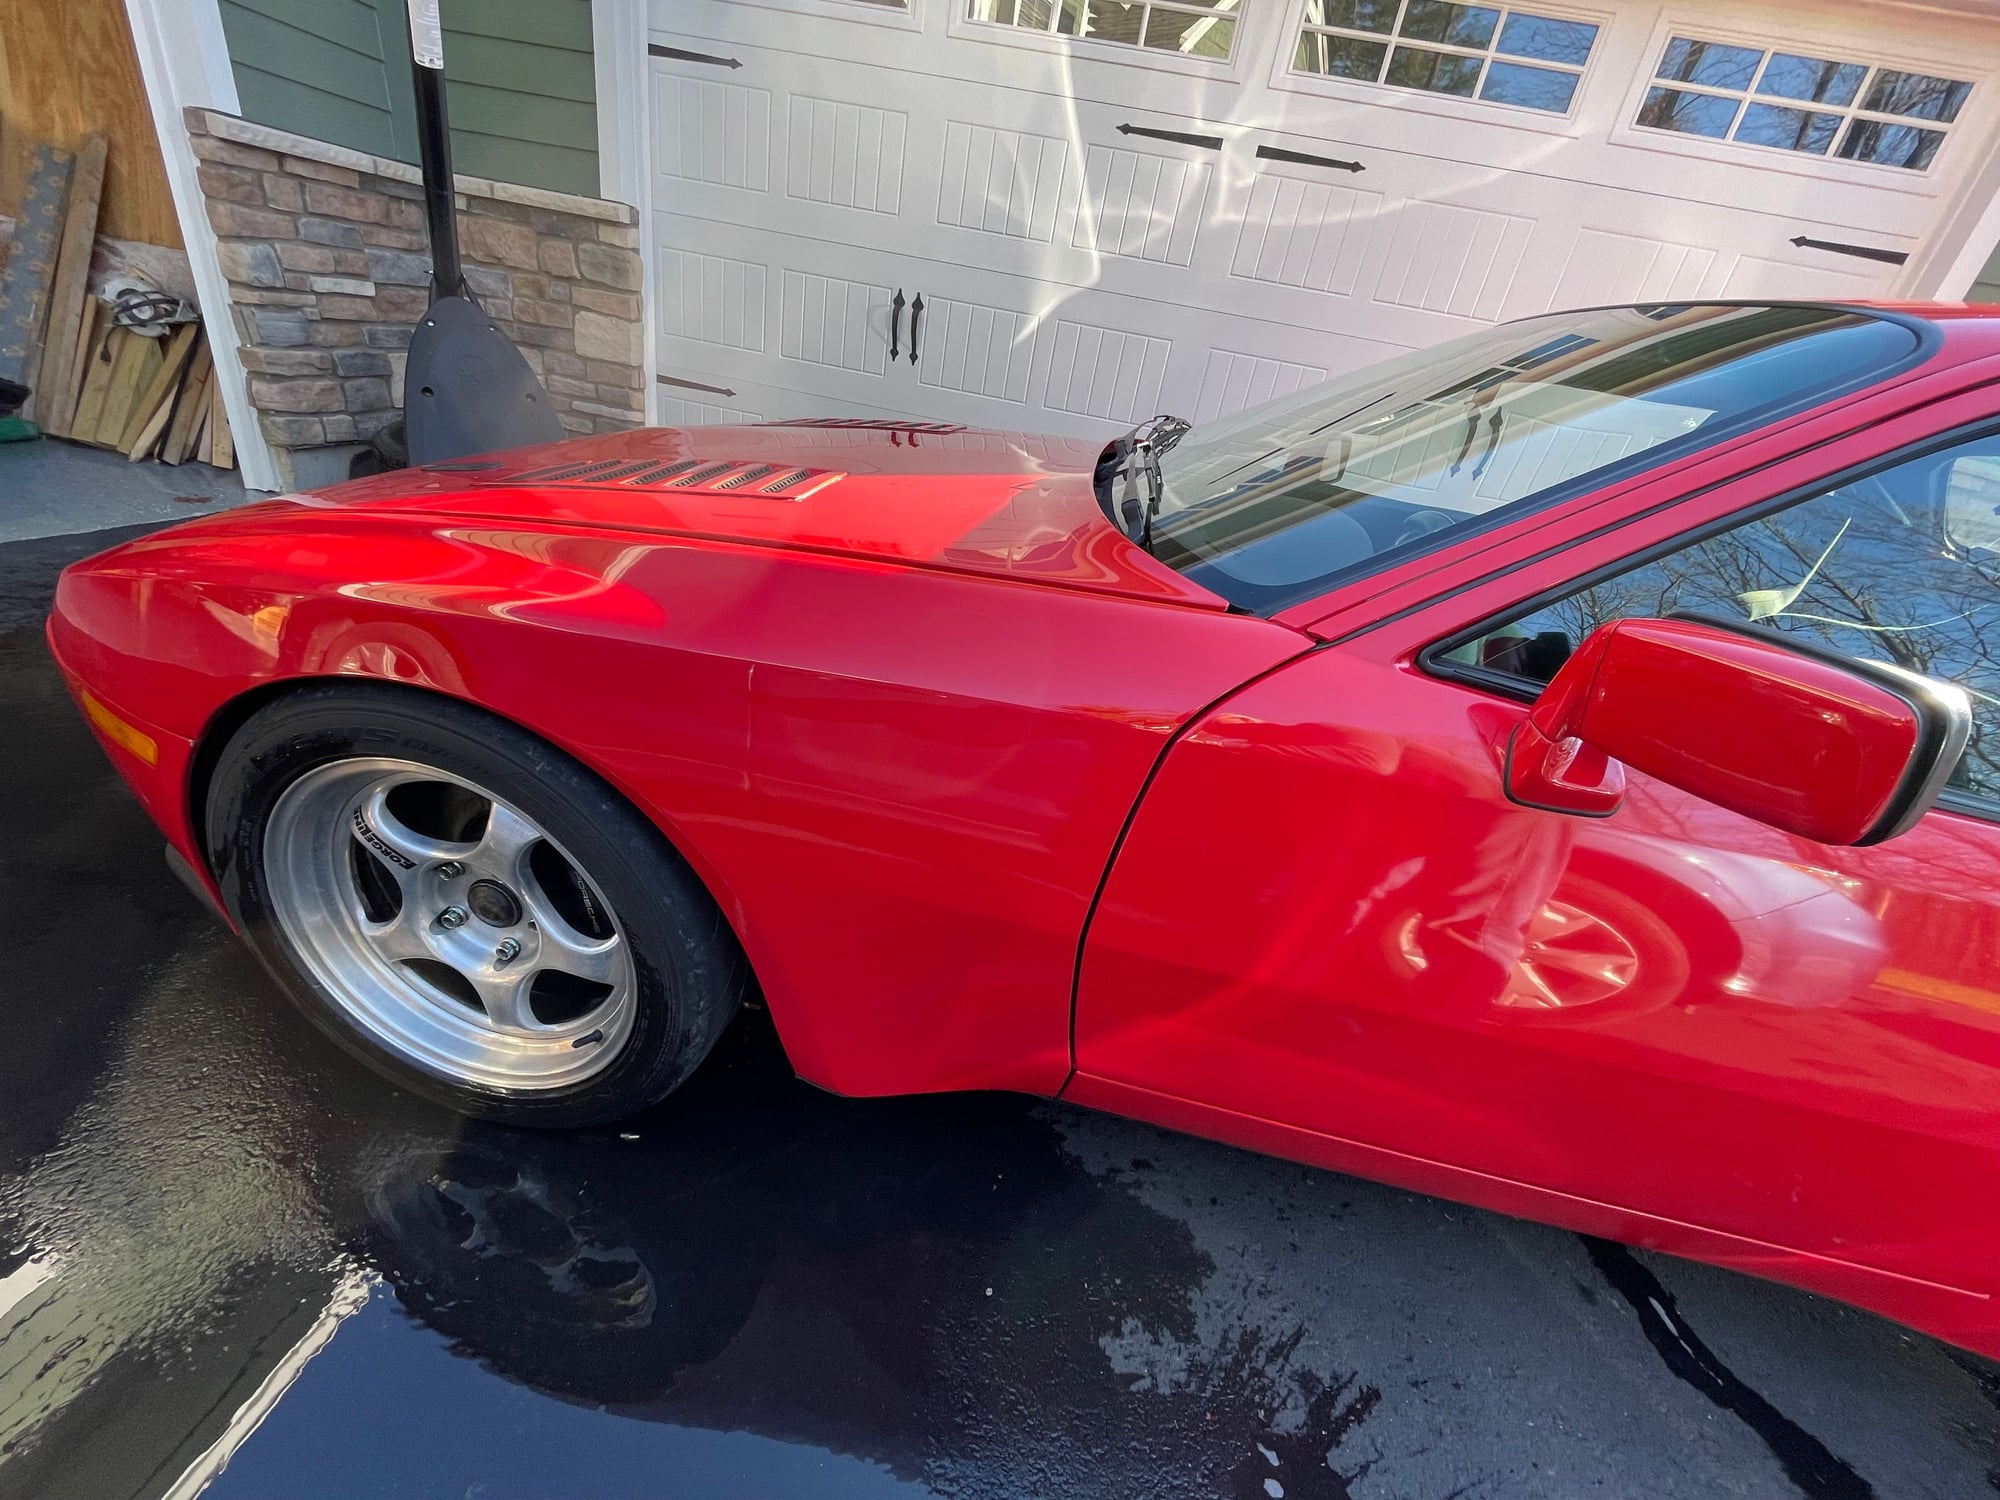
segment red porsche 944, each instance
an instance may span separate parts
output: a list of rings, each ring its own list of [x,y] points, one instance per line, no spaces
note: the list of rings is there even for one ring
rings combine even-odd
[[[1320,1165],[1758,1273],[1843,1298],[2000,1357],[2000,315],[1962,307],[1676,304],[1566,312],[1508,324],[1194,426],[1168,416],[1089,442],[894,420],[823,419],[625,433],[387,474],[150,534],[67,571],[48,636],[85,715],[183,862],[298,1005],[332,1039],[403,1085],[470,1113],[522,1124],[586,1125],[645,1109],[690,1075],[754,986],[800,1076],[842,1094],[1003,1088],[1063,1098]]]

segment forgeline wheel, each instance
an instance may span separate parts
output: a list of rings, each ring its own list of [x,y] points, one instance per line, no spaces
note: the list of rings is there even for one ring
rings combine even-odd
[[[465,1113],[524,1125],[573,1126],[612,1121],[656,1103],[691,1074],[734,1014],[749,976],[733,937],[708,891],[655,828],[589,769],[520,728],[465,704],[395,687],[342,683],[301,687],[252,714],[217,757],[206,809],[207,848],[228,908],[261,960],[308,1018],[346,1049],[395,1082]]]

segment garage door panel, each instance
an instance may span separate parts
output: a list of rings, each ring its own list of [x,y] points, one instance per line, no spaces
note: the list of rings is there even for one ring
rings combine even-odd
[[[901,214],[910,118],[905,111],[794,92],[788,98],[785,175],[785,194],[794,201],[846,208],[892,217]]]
[[[1076,199],[1069,242],[1081,250],[1184,267],[1191,263],[1197,237],[1209,211],[1211,164],[1122,147],[1092,144],[1085,149],[1082,188]]]
[[[1197,422],[1212,420],[1305,388],[1327,379],[1330,371],[1324,367],[1217,348],[1209,350],[1188,417]]]
[[[786,267],[780,272],[777,317],[780,356],[787,359],[881,378],[887,366],[887,344],[881,335],[892,315],[892,289],[879,283],[847,279]]]
[[[1157,411],[1172,346],[1171,340],[1131,330],[1104,326],[1079,315],[1056,320],[1052,362],[1043,398],[1048,409],[1130,426]]]
[[[1872,294],[1877,278],[1865,272],[1853,272],[1822,266],[1803,265],[1788,259],[1743,255],[1736,259],[1720,293],[1729,298],[1864,298]]]
[[[987,236],[1050,243],[1071,158],[1068,142],[1057,137],[996,127],[973,118],[945,118],[934,223]]]
[[[655,212],[656,346],[660,370],[703,369],[735,385],[753,381],[829,397],[855,397],[886,378],[891,286],[866,272],[884,263],[856,250],[766,234],[751,228]]]
[[[1254,175],[1234,235],[1229,270],[1236,277],[1341,296],[1352,295],[1378,227],[1388,214],[1383,193],[1306,179],[1286,173],[1266,171]]]
[[[1286,69],[1299,17],[1265,0],[1237,43],[1264,51],[1208,73],[1152,70],[1133,49],[1077,40],[1062,56],[930,10],[898,26],[837,23],[825,4],[786,16],[782,1],[656,0],[651,15],[690,29],[655,39],[737,62],[726,70],[674,58],[653,59],[656,337],[663,363],[866,409],[1015,428],[1094,432],[1166,409],[1207,419],[1413,348],[1556,307],[1723,296],[1893,296],[1903,268],[1793,243],[1804,238],[1915,252],[1937,200],[1957,186],[1945,176],[1785,158],[1732,143],[1633,135],[1630,118],[1656,59],[1660,13],[1637,0],[1611,5],[1572,119],[1527,120],[1520,111],[1454,101],[1442,113],[1407,90],[1346,84],[1313,97]],[[1910,46],[1936,50],[1964,24],[1911,20]],[[905,294],[895,357],[888,356],[893,297]],[[925,299],[917,362],[908,358],[917,295]],[[1982,82],[1968,110],[1989,112]]]
[[[1533,219],[1455,204],[1404,200],[1395,213],[1385,261],[1372,293],[1375,302],[1489,322],[1499,319],[1507,305],[1536,226]]]
[[[1593,306],[1630,301],[1676,301],[1716,294],[1719,255],[1711,248],[1600,228],[1580,228],[1558,279],[1552,301],[1557,308]]]
[[[1026,311],[933,294],[927,298],[921,331],[921,357],[916,366],[919,383],[935,390],[950,391],[1024,404],[1028,399],[1041,323]]]
[[[661,424],[683,426],[765,422],[812,417],[878,418],[908,415],[892,407],[847,396],[777,384],[733,378],[719,371],[694,367],[681,367],[664,373],[660,388]]]
[[[1556,258],[1566,249],[1560,192],[1410,153],[1373,152],[1363,172],[1256,156],[1259,147],[1310,155],[1330,155],[1327,142],[1261,131],[1233,138],[1222,156],[1223,183],[1210,237],[1221,242],[1219,283],[1224,304],[1265,320],[1303,322],[1317,329],[1407,346],[1454,337],[1545,304]]]
[[[678,71],[657,61],[652,70],[653,167],[656,176],[678,183],[695,183],[765,193],[769,186],[772,93],[766,88]]]
[[[707,385],[708,381],[696,382],[689,377],[669,377],[670,383],[663,383],[658,402],[660,425],[681,427],[755,422],[765,420],[765,412],[747,403],[756,398],[731,387],[719,386],[712,390],[693,389],[696,384]]]
[[[1203,322],[1176,342],[1176,354],[1161,396],[1162,408],[1197,421],[1210,420],[1407,353],[1405,346],[1295,326],[1251,322],[1218,316]]]
[[[769,271],[764,263],[662,243],[656,261],[660,328],[667,335],[759,353],[767,349]]]

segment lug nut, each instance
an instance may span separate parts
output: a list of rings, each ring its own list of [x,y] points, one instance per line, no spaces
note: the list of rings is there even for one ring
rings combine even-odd
[[[446,908],[438,914],[437,923],[447,929],[456,929],[464,925],[469,918],[469,912],[462,906],[454,905]]]
[[[448,880],[458,878],[464,871],[463,863],[453,860],[444,862],[438,866],[436,873],[442,878]]]
[[[507,937],[495,950],[495,966],[504,966],[520,955],[523,947],[517,938]]]

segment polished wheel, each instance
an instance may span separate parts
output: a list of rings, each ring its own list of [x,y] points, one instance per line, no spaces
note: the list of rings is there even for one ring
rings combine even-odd
[[[320,765],[298,777],[278,797],[265,828],[263,856],[272,913],[299,962],[364,1033],[408,1064],[447,1080],[511,1094],[566,1088],[590,1079],[618,1056],[633,1028],[637,999],[632,950],[609,901],[581,866],[549,833],[499,795],[463,777],[407,760],[351,756]]]

